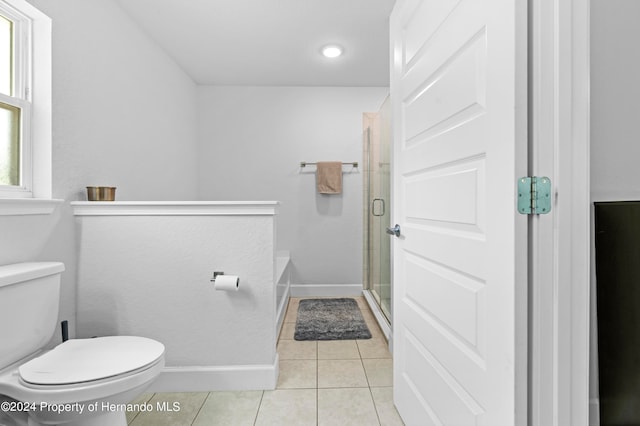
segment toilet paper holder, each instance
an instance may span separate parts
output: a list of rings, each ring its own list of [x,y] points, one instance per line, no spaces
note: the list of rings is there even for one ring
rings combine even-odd
[[[209,280],[214,283],[215,283],[217,276],[222,275],[224,275],[224,272],[216,271],[213,272],[213,277]]]
[[[213,277],[210,280],[213,284],[214,289],[218,291],[235,292],[239,291],[240,277],[233,275],[225,275],[224,272],[219,272],[217,271],[213,273]]]

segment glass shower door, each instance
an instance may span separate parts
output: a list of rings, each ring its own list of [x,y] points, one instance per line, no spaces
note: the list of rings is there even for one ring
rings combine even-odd
[[[391,241],[385,230],[390,226],[390,134],[388,98],[378,113],[372,116],[364,135],[365,141],[365,165],[366,169],[365,184],[366,219],[365,224],[365,288],[369,290],[390,324],[391,318],[391,285],[390,262]]]

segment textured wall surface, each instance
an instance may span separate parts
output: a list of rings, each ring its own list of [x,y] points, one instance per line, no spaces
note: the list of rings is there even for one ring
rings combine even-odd
[[[269,364],[274,362],[275,352],[274,216],[78,216],[80,258],[78,262],[78,304],[77,329],[79,337],[114,334],[144,336],[157,339],[165,344],[167,366],[203,366]],[[223,271],[227,274],[240,276],[240,286],[237,292],[215,291],[210,280],[214,271]]]
[[[291,284],[362,284],[362,174],[363,141],[362,113],[378,110],[388,92],[388,87],[200,87],[198,91],[199,131],[199,198],[205,200],[277,200],[281,202],[278,219],[278,248],[291,251]],[[315,187],[315,166],[299,167],[301,161],[359,161],[361,168],[343,167],[343,193],[339,195],[318,194]]]
[[[68,201],[85,199],[85,185],[113,185],[118,187],[116,197],[121,200],[175,200],[196,199],[196,85],[158,45],[143,32],[113,0],[29,0],[33,4],[53,19],[53,197],[66,200],[54,217],[0,219],[0,264],[29,260],[52,260],[64,262],[67,268],[62,277],[61,319],[69,320],[71,336],[74,336],[76,304],[76,255],[74,222]]]

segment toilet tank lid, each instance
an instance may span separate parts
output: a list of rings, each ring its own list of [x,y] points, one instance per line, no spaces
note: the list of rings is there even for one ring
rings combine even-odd
[[[19,367],[20,376],[25,382],[37,385],[60,385],[89,382],[120,375],[133,371],[154,363],[164,354],[165,349],[163,344],[152,339],[134,336],[109,336],[85,339],[72,339],[62,343],[50,351],[25,363]]]
[[[23,263],[0,266],[0,287],[6,286],[63,272],[65,269],[64,264],[60,262],[27,262]]]

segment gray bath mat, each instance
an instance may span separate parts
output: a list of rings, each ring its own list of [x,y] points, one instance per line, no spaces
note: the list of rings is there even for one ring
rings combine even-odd
[[[332,340],[365,339],[371,338],[371,334],[363,318],[356,301],[350,298],[341,298],[339,299],[305,299],[300,301],[297,318],[294,337],[295,340]]]

